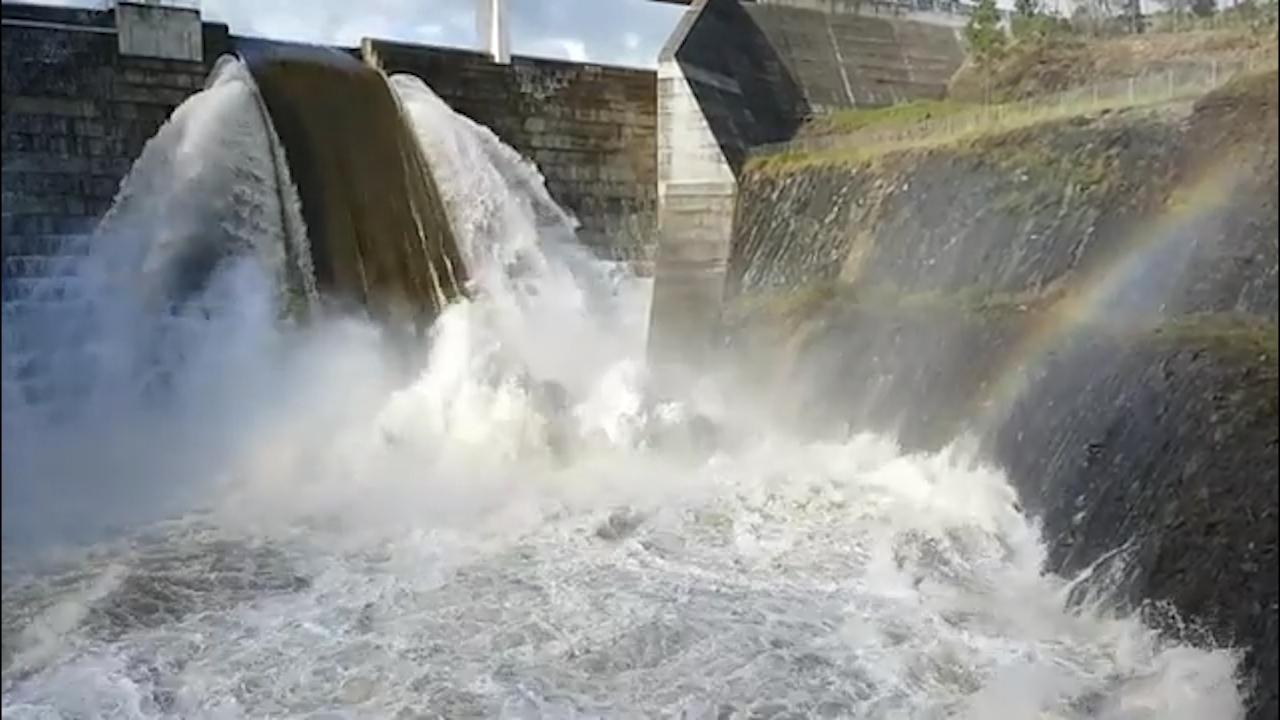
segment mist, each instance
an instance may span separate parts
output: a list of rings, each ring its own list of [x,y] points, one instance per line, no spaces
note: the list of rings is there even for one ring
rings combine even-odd
[[[804,439],[761,410],[755,393],[710,374],[686,392],[655,391],[644,355],[649,281],[594,258],[574,243],[575,220],[552,201],[536,168],[408,76],[388,80],[435,174],[474,285],[409,349],[369,318],[316,304],[304,323],[284,311],[287,233],[271,222],[227,223],[224,217],[279,217],[294,205],[279,176],[220,172],[260,163],[269,126],[247,132],[209,118],[259,118],[248,74],[225,64],[205,92],[187,101],[147,150],[125,186],[172,192],[111,216],[110,233],[134,242],[96,243],[72,277],[112,267],[124,281],[88,284],[77,337],[47,341],[85,350],[82,362],[48,367],[52,401],[27,401],[5,384],[5,614],[28,621],[5,636],[4,712],[14,718],[111,711],[122,717],[386,716],[431,711],[450,716],[710,715],[724,709],[865,717],[1237,717],[1243,713],[1233,650],[1196,647],[1096,600],[1069,606],[1074,580],[1043,573],[1044,544],[1002,472],[960,446],[929,454],[905,454],[892,438],[852,432],[820,442]],[[233,237],[190,271],[208,222]],[[54,571],[32,562],[60,546]],[[201,198],[232,198],[231,207],[209,207]]]

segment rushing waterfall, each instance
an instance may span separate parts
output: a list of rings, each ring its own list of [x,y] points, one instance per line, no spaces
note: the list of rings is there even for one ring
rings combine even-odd
[[[648,284],[593,259],[573,243],[574,221],[551,200],[536,169],[486,129],[454,113],[418,79],[359,71],[331,58],[296,69],[294,56],[227,62],[147,148],[106,226],[120,242],[97,246],[76,270],[91,311],[44,340],[100,369],[71,419],[6,428],[2,699],[5,718],[726,717],[1197,719],[1242,717],[1236,652],[1206,644],[1168,616],[1111,609],[1102,566],[1080,579],[1043,574],[1044,545],[1003,475],[956,447],[932,456],[904,455],[890,439],[853,434],[842,442],[809,443],[750,410],[748,389],[720,387],[661,403],[648,395],[642,358]],[[333,289],[390,311],[373,288],[431,289],[444,266],[467,268],[467,297],[441,307],[411,374],[381,328],[389,314],[325,307],[300,321],[288,298]],[[393,279],[391,267],[414,252],[438,273]],[[335,107],[326,83],[368,99],[365,106]],[[406,218],[423,226],[416,238],[395,231]]]
[[[432,176],[414,136],[404,122],[396,100],[381,74],[348,54],[327,48],[268,44],[241,48],[296,178],[311,245],[317,281],[332,294],[361,305],[385,323],[412,323],[431,319],[461,293],[467,277]]]

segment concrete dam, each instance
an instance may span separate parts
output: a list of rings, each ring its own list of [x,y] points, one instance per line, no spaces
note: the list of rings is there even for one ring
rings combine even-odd
[[[834,153],[796,141],[815,120],[907,106],[941,108],[966,52],[952,7],[833,0],[690,1],[651,71],[369,40],[335,49],[237,36],[192,8],[121,1],[110,11],[3,5],[3,546],[0,703],[6,718],[61,717],[1271,718],[1277,708],[1277,73],[1247,72],[1177,101],[1076,113],[893,144],[859,141]]]

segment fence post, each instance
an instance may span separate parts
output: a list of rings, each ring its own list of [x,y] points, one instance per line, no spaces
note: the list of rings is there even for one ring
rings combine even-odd
[[[1167,85],[1167,98],[1171,99],[1174,95],[1174,81],[1173,70],[1169,69],[1167,73],[1168,80]]]
[[[1211,63],[1211,87],[1217,87],[1217,61],[1215,58]]]
[[[1130,104],[1133,104],[1135,101],[1135,77],[1131,75],[1128,79],[1128,99]]]

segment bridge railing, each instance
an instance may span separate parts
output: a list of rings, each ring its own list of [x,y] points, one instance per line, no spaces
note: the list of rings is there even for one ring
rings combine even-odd
[[[1156,104],[1197,97],[1244,73],[1275,69],[1278,63],[1274,52],[1262,52],[1231,59],[1179,64],[1107,82],[1092,84],[1016,102],[997,104],[978,104],[959,110],[952,109],[937,117],[890,125],[873,126],[862,129],[796,138],[791,141],[761,145],[750,150],[752,156],[849,150],[890,151],[901,148],[941,143],[964,136],[1008,129],[1093,112]]]

